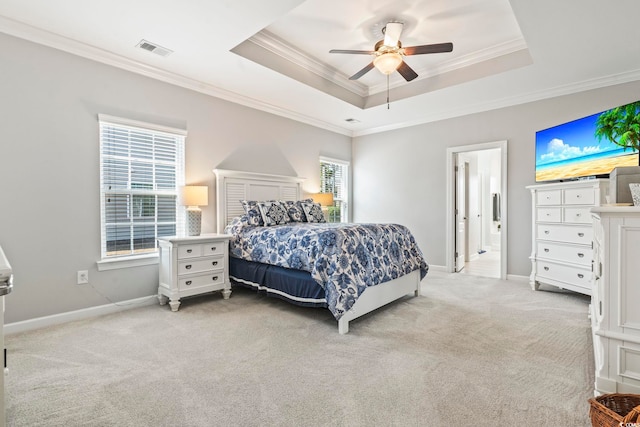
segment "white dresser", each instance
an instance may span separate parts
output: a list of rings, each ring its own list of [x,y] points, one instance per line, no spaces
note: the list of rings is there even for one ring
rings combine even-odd
[[[165,305],[168,300],[172,311],[178,311],[181,298],[215,291],[222,291],[223,299],[228,299],[231,293],[231,286],[228,275],[228,257],[229,235],[219,234],[204,234],[199,236],[179,237],[166,237],[158,238],[159,246],[159,277],[158,298],[161,305]]]
[[[543,283],[585,294],[591,295],[592,261],[592,245],[593,229],[590,208],[605,204],[610,182],[606,179],[586,180],[528,186],[532,196],[532,251],[531,256],[532,268],[530,282],[533,289],[538,290],[539,284]]]
[[[594,229],[594,268],[591,313],[595,367],[595,394],[617,393],[640,394],[640,262],[638,258],[640,251],[640,207],[599,207],[592,210]]]

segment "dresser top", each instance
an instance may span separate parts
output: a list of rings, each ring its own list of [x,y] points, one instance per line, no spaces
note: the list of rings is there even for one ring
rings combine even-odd
[[[609,185],[609,179],[603,178],[597,179],[587,179],[571,181],[562,182],[546,183],[542,183],[534,185],[527,186],[526,188],[531,190],[544,189],[564,188],[581,187],[596,187],[601,186],[604,184]]]
[[[591,212],[603,214],[619,214],[631,216],[640,216],[640,206],[624,206],[602,205],[604,206],[595,207],[591,208]]]

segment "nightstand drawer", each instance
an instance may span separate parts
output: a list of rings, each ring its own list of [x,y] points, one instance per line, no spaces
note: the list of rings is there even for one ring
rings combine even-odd
[[[228,241],[224,240],[226,241],[221,241],[206,243],[202,245],[202,255],[204,256],[219,255],[223,255],[225,252],[225,248],[228,244]]]
[[[192,244],[188,245],[178,245],[178,259],[191,258],[199,257],[203,256],[202,245],[198,244]]]
[[[211,272],[210,274],[200,275],[182,278],[178,280],[178,290],[185,290],[192,289],[204,286],[217,285],[223,285],[225,282],[225,277],[224,272],[220,271],[221,272]]]
[[[199,259],[180,261],[178,264],[178,275],[183,275],[215,270],[223,269],[223,257],[210,257],[208,258]]]

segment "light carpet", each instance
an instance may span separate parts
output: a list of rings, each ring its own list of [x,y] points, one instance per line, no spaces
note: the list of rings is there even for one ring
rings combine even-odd
[[[423,296],[406,297],[352,323],[349,334],[338,335],[337,324],[328,310],[299,307],[240,288],[226,301],[218,293],[185,300],[178,313],[170,312],[168,306],[148,306],[87,320],[6,336],[10,372],[6,380],[7,423],[11,426],[509,426],[589,426],[587,398],[593,393],[593,365],[587,297],[550,288],[534,293],[527,283],[444,273],[431,271],[422,282]]]

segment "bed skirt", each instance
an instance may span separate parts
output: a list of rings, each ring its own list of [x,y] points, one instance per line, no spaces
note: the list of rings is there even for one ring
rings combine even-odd
[[[311,307],[320,307],[327,308],[324,289],[312,278],[309,272],[249,261],[229,256],[229,275],[233,285],[237,285],[253,289],[268,296],[283,299],[300,306]]]

